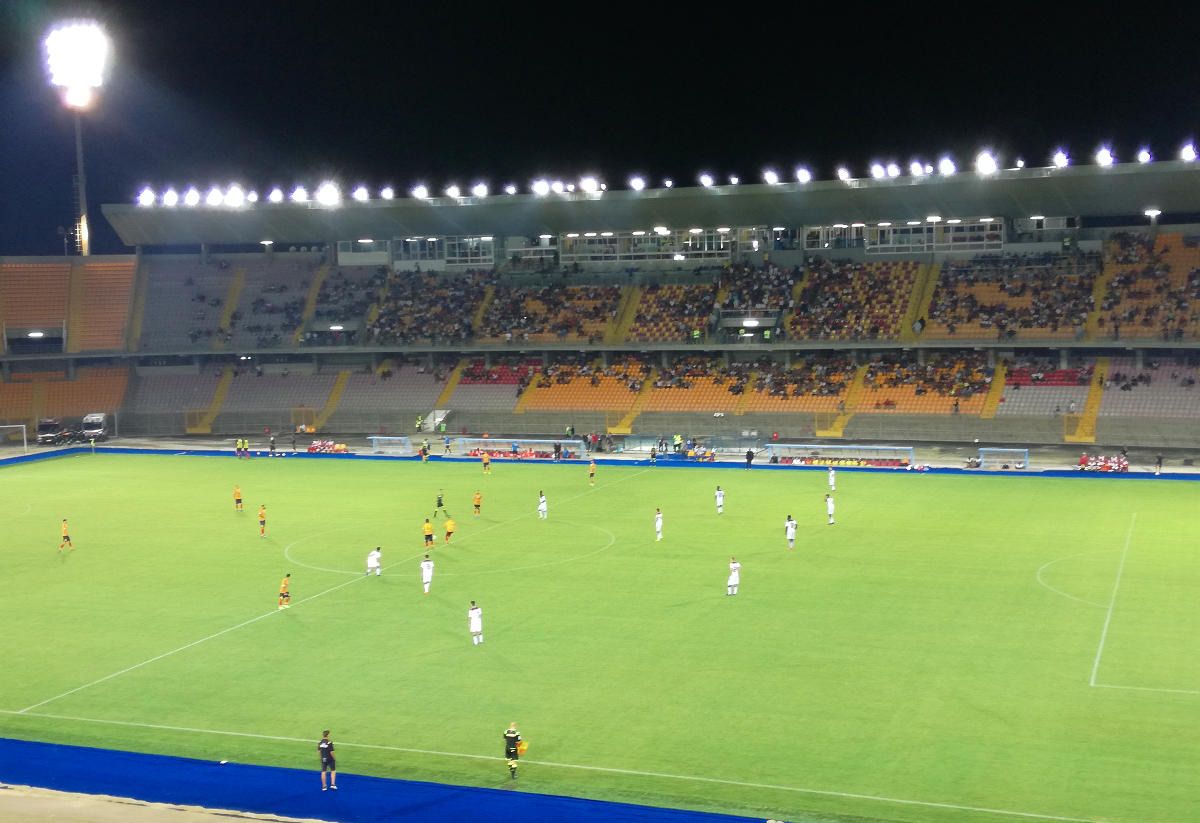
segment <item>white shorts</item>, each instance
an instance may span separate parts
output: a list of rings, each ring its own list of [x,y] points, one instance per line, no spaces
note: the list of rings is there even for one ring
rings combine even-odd
[[[481,621],[471,621],[469,631],[472,633],[482,633],[482,625]]]
[[[739,585],[739,573],[731,573],[727,581],[727,585],[730,586]]]
[[[377,562],[368,562],[367,564],[367,568],[370,569],[375,569],[379,568],[379,563]]]
[[[425,584],[431,583],[432,579],[432,575],[422,575],[422,583]]]
[[[538,509],[539,513],[545,513],[548,511],[548,507],[545,505],[539,505]]]

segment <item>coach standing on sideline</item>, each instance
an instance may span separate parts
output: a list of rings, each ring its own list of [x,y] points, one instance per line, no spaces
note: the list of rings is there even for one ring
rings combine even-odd
[[[746,470],[751,470],[751,465],[755,455],[754,450],[751,448],[746,451]]]
[[[317,745],[320,758],[322,791],[326,791],[326,772],[329,772],[329,787],[337,791],[336,780],[336,764],[334,746],[333,742],[329,739],[330,731],[325,729],[322,738]]]

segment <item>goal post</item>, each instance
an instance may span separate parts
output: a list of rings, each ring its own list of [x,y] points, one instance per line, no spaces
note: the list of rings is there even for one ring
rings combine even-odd
[[[493,458],[503,457],[519,459],[554,459],[554,444],[561,444],[561,459],[572,460],[583,459],[587,454],[583,441],[578,439],[551,440],[514,438],[460,438],[455,439],[455,453],[460,456],[479,456],[486,452]]]
[[[410,438],[405,436],[370,436],[372,454],[407,456],[414,454],[415,452]]]
[[[979,448],[979,469],[999,469],[1006,470],[1010,469],[1025,470],[1029,468],[1029,460],[1028,449],[1010,448]]]
[[[0,430],[5,441],[10,440],[15,441],[18,433],[22,442],[22,454],[28,454],[27,426],[24,424],[8,424],[4,425],[0,425]]]
[[[789,444],[771,443],[765,447],[772,463],[792,465],[899,468],[907,468],[915,463],[914,451],[911,446],[860,446],[817,444]]]

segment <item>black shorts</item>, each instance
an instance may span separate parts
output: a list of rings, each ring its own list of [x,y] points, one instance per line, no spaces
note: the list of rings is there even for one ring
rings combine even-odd
[[[235,501],[234,501],[236,505],[241,506],[243,502],[241,498],[235,498]]]
[[[515,761],[519,759],[519,755],[517,750],[515,747],[511,748],[506,747],[505,751],[505,755],[506,759]]]
[[[435,537],[431,534],[426,534],[425,537],[425,543],[428,544],[433,542],[434,538]]]
[[[70,535],[63,535],[62,538],[62,542],[70,542],[71,540],[69,536]]]
[[[480,510],[480,504],[475,504],[474,506],[474,510],[477,512],[481,511]]]
[[[321,771],[336,771],[336,763],[334,758],[330,757],[321,757]]]
[[[280,598],[286,600],[290,599],[290,593],[285,591],[281,592],[280,593]]]

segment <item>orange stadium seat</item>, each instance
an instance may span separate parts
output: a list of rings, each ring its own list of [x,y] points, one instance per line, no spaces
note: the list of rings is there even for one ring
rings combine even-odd
[[[70,263],[53,263],[49,264],[0,264],[0,292],[3,296],[4,322],[7,327],[61,327],[66,322],[71,268]]]
[[[125,324],[129,313],[130,300],[136,264],[129,262],[118,263],[86,263],[83,268],[84,289],[83,328],[77,341],[80,351],[123,349]]]

